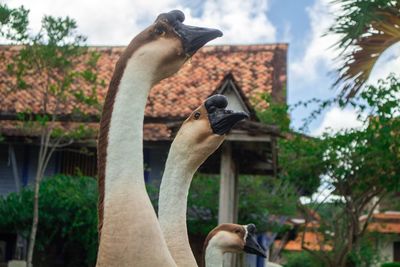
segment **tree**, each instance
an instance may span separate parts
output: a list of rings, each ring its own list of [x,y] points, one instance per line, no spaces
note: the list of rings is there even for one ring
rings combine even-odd
[[[295,139],[286,141],[281,147],[282,159],[300,156],[299,160],[301,164],[291,161],[281,161],[283,169],[282,178],[292,180],[299,178],[305,179],[299,184],[300,188],[305,186],[310,179],[312,185],[316,177],[324,177],[327,188],[331,193],[324,199],[319,199],[309,205],[298,204],[306,219],[306,226],[311,220],[309,213],[310,208],[317,212],[329,198],[333,208],[327,210],[315,226],[305,229],[320,235],[319,250],[313,250],[303,243],[303,248],[327,266],[345,267],[350,255],[354,256],[362,251],[362,239],[366,235],[370,219],[377,205],[390,193],[400,192],[400,169],[398,163],[400,159],[400,120],[398,116],[400,112],[400,104],[397,100],[400,90],[400,80],[393,75],[384,80],[380,80],[377,86],[370,85],[358,96],[350,100],[347,104],[352,106],[358,114],[358,120],[363,123],[361,128],[342,131],[337,133],[327,132],[321,139],[316,139],[311,145],[307,144],[311,139]],[[312,146],[323,152],[317,157],[311,156],[311,161],[307,156]],[[329,102],[323,102],[321,109],[328,107],[326,103],[344,105],[342,101],[335,99]],[[360,222],[361,215],[366,217],[365,222]]]
[[[342,85],[342,94],[351,97],[358,93],[367,80],[375,63],[381,54],[388,48],[395,43],[400,41],[400,2],[396,0],[376,0],[372,1],[356,0],[334,0],[333,3],[338,4],[340,9],[334,23],[330,28],[329,33],[338,34],[340,39],[336,46],[340,53],[339,59],[338,78],[333,86]]]
[[[98,195],[96,178],[88,177],[73,177],[61,175],[56,176],[45,178],[42,183],[40,189],[40,193],[41,197],[39,203],[41,214],[41,226],[37,236],[35,253],[41,257],[35,257],[35,265],[48,266],[54,266],[59,259],[63,259],[64,266],[95,266],[98,245],[97,224],[97,203]],[[33,197],[34,193],[31,187],[25,187],[19,192],[10,194],[5,197],[0,197],[0,229],[19,234],[23,236],[29,236],[33,214],[32,215]]]
[[[39,149],[37,169],[34,182],[33,220],[30,234],[27,258],[27,264],[31,267],[39,218],[39,194],[40,183],[50,160],[56,150],[70,145],[75,141],[92,135],[92,131],[81,124],[76,125],[72,124],[66,129],[61,124],[71,113],[81,117],[88,113],[95,113],[99,108],[97,97],[97,88],[100,84],[94,71],[99,55],[95,53],[89,53],[88,48],[83,45],[86,38],[76,32],[77,25],[75,21],[68,17],[64,18],[48,16],[44,16],[42,20],[41,29],[33,35],[28,29],[29,22],[28,17],[29,11],[22,7],[13,9],[5,5],[0,5],[0,36],[7,39],[10,43],[21,45],[20,49],[12,59],[3,57],[3,60],[10,60],[6,63],[8,74],[14,77],[8,86],[7,93],[12,93],[16,90],[33,90],[35,96],[40,98],[40,105],[19,112],[17,119],[22,123],[24,128],[29,128],[39,136]],[[75,69],[79,63],[83,68]]]

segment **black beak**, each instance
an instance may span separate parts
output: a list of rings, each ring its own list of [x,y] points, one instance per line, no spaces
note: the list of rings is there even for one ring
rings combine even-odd
[[[194,53],[208,42],[218,37],[222,37],[222,33],[220,30],[207,28],[198,27],[185,25],[180,23],[176,28],[176,31],[182,39],[183,45],[185,52],[189,55],[193,55]]]
[[[223,135],[229,132],[235,124],[239,121],[249,117],[247,113],[241,112],[235,112],[230,110],[226,110],[228,102],[225,96],[221,95],[214,95],[206,100],[204,105],[208,113],[209,122],[214,133],[219,135]]]
[[[257,241],[256,236],[256,229],[254,224],[251,224],[247,225],[247,233],[248,231],[247,237],[245,241],[244,251],[247,253],[253,254],[266,258],[266,254],[265,251]]]
[[[197,50],[203,46],[208,42],[214,39],[223,35],[221,31],[216,29],[198,27],[194,26],[189,26],[182,23],[185,18],[184,13],[178,10],[175,10],[159,15],[158,19],[161,17],[165,17],[168,21],[174,28],[176,33],[179,35],[182,40],[183,46],[186,54],[190,56],[194,54]]]

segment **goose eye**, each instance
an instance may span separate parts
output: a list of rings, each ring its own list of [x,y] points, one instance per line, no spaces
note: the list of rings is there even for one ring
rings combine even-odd
[[[195,112],[194,117],[197,121],[198,120],[201,114],[199,113],[201,112]]]
[[[158,28],[154,28],[156,29],[154,30],[157,35],[162,35],[166,32],[165,31],[162,27],[156,27]]]
[[[234,232],[237,234],[240,234],[241,233],[240,229],[236,229]]]

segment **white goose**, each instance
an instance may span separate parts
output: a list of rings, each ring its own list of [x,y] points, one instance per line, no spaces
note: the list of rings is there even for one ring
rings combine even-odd
[[[148,93],[153,86],[161,80],[174,74],[184,63],[191,56],[202,46],[209,41],[223,34],[217,30],[189,26],[182,24],[185,15],[179,11],[173,11],[159,15],[153,24],[136,36],[122,54],[116,65],[104,105],[100,127],[98,150],[99,180],[99,247],[97,261],[97,266],[176,266],[168,250],[154,211],[145,188],[143,173],[143,152],[142,135],[144,112]]]
[[[245,252],[261,256],[265,258],[266,255],[263,249],[256,240],[256,228],[254,224],[243,225],[233,224],[221,224],[211,231],[206,238],[203,249],[202,267],[223,267],[223,255],[228,252],[235,253],[240,253]]]
[[[158,210],[160,226],[171,254],[178,266],[198,266],[190,247],[187,230],[186,220],[188,191],[194,174],[202,163],[218,148],[225,138],[225,134],[233,127],[235,123],[249,116],[242,112],[235,112],[225,109],[228,103],[225,97],[221,95],[216,95],[206,100],[200,107],[195,110],[183,124],[177,134],[172,144],[169,152],[163,177],[161,183]]]

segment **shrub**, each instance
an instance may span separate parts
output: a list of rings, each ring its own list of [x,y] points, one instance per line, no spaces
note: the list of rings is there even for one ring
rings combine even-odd
[[[40,219],[38,229],[35,258],[34,261],[36,266],[55,266],[60,260],[64,262],[63,266],[93,266],[95,263],[98,244],[97,229],[97,183],[95,179],[88,177],[72,177],[59,175],[43,180],[40,190],[40,200],[39,205]],[[23,189],[20,193],[12,193],[4,198],[0,198],[0,229],[19,234],[26,238],[28,237],[32,220],[33,194],[32,188],[28,187]]]
[[[316,262],[316,259],[306,252],[294,252],[288,253],[288,252],[284,254],[285,259],[286,257],[287,263],[283,265],[285,266],[283,267],[319,267],[323,266],[320,262]]]
[[[390,262],[386,263],[384,263],[380,266],[383,267],[400,267],[400,262]]]

